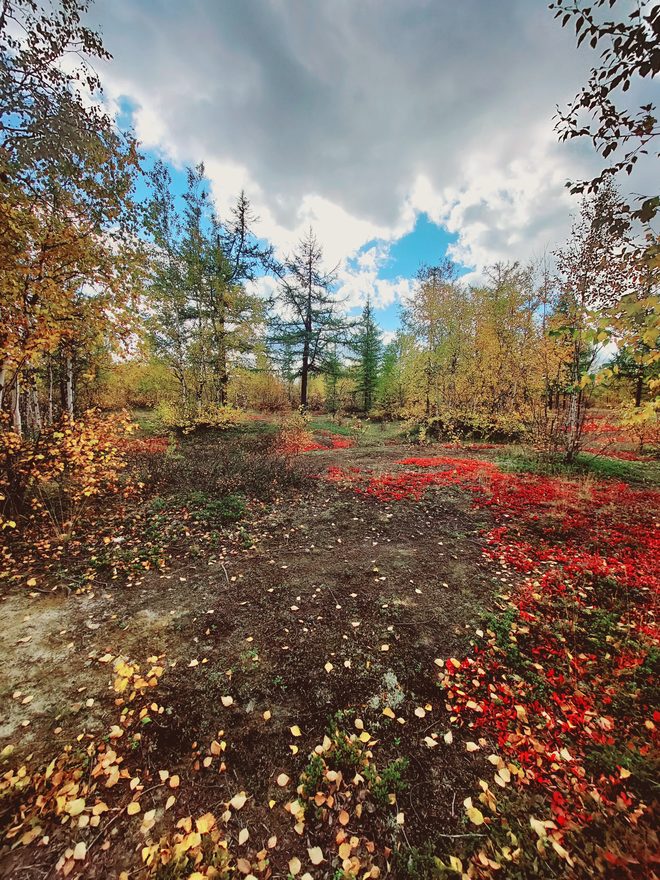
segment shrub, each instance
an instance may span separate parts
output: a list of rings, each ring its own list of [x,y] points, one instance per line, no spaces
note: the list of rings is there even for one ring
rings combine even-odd
[[[322,448],[320,444],[316,443],[313,436],[308,427],[310,418],[303,412],[293,413],[284,420],[275,440],[274,447],[275,452],[282,455],[295,455],[302,452]]]
[[[80,419],[63,418],[60,423],[43,432],[36,438],[21,438],[12,431],[0,431],[0,524],[3,528],[16,528],[17,522],[29,514],[30,519],[47,518],[60,535],[69,534],[91,498],[116,493],[119,488],[119,476],[126,464],[123,448],[124,439],[134,428],[126,414],[102,415],[96,411],[89,411]]]
[[[448,410],[437,415],[420,417],[416,416],[409,418],[406,428],[409,437],[414,441],[422,443],[431,440],[487,440],[501,442],[511,442],[519,440],[525,435],[525,424],[516,414],[467,413],[459,411]]]
[[[183,413],[170,403],[162,402],[158,407],[158,416],[166,428],[176,429],[188,434],[200,429],[214,429],[223,430],[235,428],[245,423],[247,417],[244,412],[231,406],[207,405],[195,414]]]

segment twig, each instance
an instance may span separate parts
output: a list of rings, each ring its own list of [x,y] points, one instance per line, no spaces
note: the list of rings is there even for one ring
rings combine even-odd
[[[446,834],[441,833],[436,835],[443,838],[461,838],[474,836],[481,837],[485,837],[486,835],[481,833],[475,832],[470,832],[466,833]]]

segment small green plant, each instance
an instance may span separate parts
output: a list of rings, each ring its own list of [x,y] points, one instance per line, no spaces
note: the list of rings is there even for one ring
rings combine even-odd
[[[325,772],[325,764],[323,758],[319,755],[313,754],[301,777],[303,792],[306,797],[312,797],[321,789]]]
[[[227,523],[236,522],[243,517],[245,510],[245,499],[238,495],[229,495],[219,498],[212,498],[202,492],[193,492],[188,495],[186,500],[188,505],[192,507],[191,517],[197,521],[212,522],[222,522]]]
[[[365,768],[363,774],[369,784],[374,799],[382,806],[387,806],[390,801],[390,794],[397,795],[408,789],[408,783],[403,777],[409,765],[409,760],[403,756],[393,761],[384,767],[379,773],[374,765],[370,765]]]
[[[394,863],[394,875],[411,880],[443,880],[452,876],[457,877],[455,872],[449,872],[443,864],[434,854],[431,846],[427,844],[423,849],[405,845],[393,853]]]

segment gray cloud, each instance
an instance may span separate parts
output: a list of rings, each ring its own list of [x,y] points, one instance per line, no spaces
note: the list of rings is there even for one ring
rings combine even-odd
[[[305,200],[317,196],[316,212],[325,210],[318,200],[334,204],[357,221],[355,240],[386,229],[393,238],[410,225],[414,211],[424,209],[458,231],[464,258],[478,261],[511,246],[518,257],[568,228],[568,198],[562,184],[596,165],[589,149],[557,144],[551,121],[556,103],[564,104],[582,84],[590,59],[588,52],[576,52],[572,33],[561,29],[542,0],[275,0],[98,0],[89,17],[101,25],[106,44],[116,59],[106,72],[112,94],[127,94],[142,107],[137,126],[145,141],[186,162],[202,158],[218,163],[218,187],[231,189],[248,181],[272,227],[294,230],[307,218]]]

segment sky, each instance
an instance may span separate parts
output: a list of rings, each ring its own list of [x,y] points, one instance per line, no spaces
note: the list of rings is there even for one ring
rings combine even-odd
[[[600,165],[588,142],[558,143],[553,121],[557,105],[564,106],[582,86],[594,57],[588,49],[576,50],[573,31],[562,29],[543,0],[125,0],[97,0],[88,13],[89,22],[100,30],[114,61],[99,65],[107,99],[123,124],[132,124],[147,159],[163,158],[179,176],[186,165],[204,161],[220,215],[227,212],[239,191],[244,188],[260,219],[256,232],[284,256],[311,224],[323,246],[328,266],[338,265],[338,295],[355,311],[370,294],[380,325],[391,335],[398,323],[398,302],[411,292],[420,263],[433,264],[446,255],[458,262],[467,281],[478,281],[486,267],[496,261],[538,259],[564,242],[580,203],[564,187],[567,180],[591,176]]]

